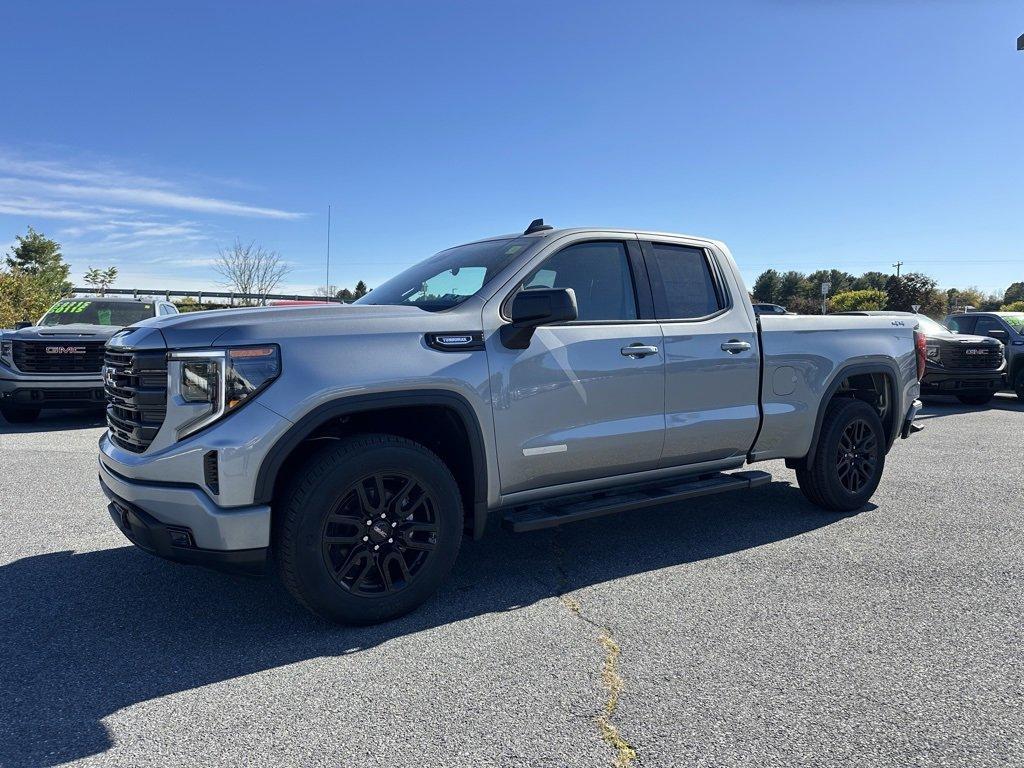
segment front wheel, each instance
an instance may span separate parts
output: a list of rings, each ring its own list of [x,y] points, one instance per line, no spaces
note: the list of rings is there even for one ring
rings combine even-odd
[[[9,406],[0,406],[0,413],[7,422],[14,424],[31,423],[37,420],[40,414],[40,408],[25,408]]]
[[[957,395],[957,399],[962,403],[968,405],[980,406],[988,404],[993,399],[994,395],[993,393],[984,393],[986,394],[966,395]]]
[[[290,593],[310,610],[329,620],[346,624],[372,624],[400,616],[421,604],[435,592],[451,569],[459,551],[464,523],[459,488],[445,464],[425,447],[404,438],[377,434],[351,437],[335,442],[312,456],[280,500],[275,515],[274,549],[279,572]]]
[[[886,441],[883,427],[877,412],[864,401],[847,398],[837,398],[827,406],[813,461],[807,467],[797,470],[797,480],[802,492],[816,506],[835,511],[853,511],[861,508],[870,498],[879,484],[884,468]]]

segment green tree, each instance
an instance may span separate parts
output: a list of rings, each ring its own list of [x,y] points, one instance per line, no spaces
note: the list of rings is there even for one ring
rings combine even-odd
[[[102,296],[105,292],[115,281],[119,270],[113,266],[106,269],[102,269],[94,268],[90,266],[84,277],[86,284],[98,289]]]
[[[353,298],[356,299],[360,298],[370,292],[365,282],[360,279],[356,284],[353,293]]]
[[[830,312],[861,311],[880,310],[884,308],[887,300],[887,295],[885,291],[874,289],[864,289],[841,292],[834,295],[829,299]]]
[[[942,316],[946,311],[946,297],[937,289],[935,280],[921,273],[908,273],[899,277],[891,275],[887,282],[885,292],[887,296],[885,309],[897,311],[913,311],[914,305],[919,305],[919,313],[931,316]]]
[[[60,244],[29,227],[26,235],[17,237],[17,244],[11,248],[6,260],[7,265],[10,270],[38,280],[43,288],[54,295],[54,300],[71,291],[73,287],[68,281],[69,266],[64,262]]]
[[[1003,302],[1006,304],[1010,304],[1024,301],[1024,282],[1013,282],[1006,290],[1003,297]]]
[[[889,275],[876,271],[868,271],[853,280],[851,286],[851,290],[867,290],[872,289],[884,291]]]
[[[1005,304],[1000,307],[1000,311],[1011,312],[1024,312],[1024,300],[1017,300],[1019,301],[1012,302]]]
[[[38,275],[30,275],[17,268],[0,273],[0,328],[12,328],[16,323],[24,321],[36,322],[54,302],[60,298],[60,294],[55,295]]]
[[[780,303],[782,283],[782,279],[779,273],[774,269],[768,269],[761,273],[754,282],[753,289],[753,295],[758,302],[767,303]]]

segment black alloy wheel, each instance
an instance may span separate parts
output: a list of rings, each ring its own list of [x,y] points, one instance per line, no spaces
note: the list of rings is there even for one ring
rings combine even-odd
[[[841,433],[836,454],[836,470],[839,481],[844,488],[852,494],[857,494],[870,483],[876,473],[879,454],[878,441],[873,430],[865,419],[859,418],[848,423]]]
[[[324,561],[338,585],[355,595],[376,596],[397,592],[407,587],[415,580],[436,547],[438,530],[437,502],[419,480],[406,473],[394,471],[376,473],[360,478],[345,492],[335,509],[325,518],[321,536]]]

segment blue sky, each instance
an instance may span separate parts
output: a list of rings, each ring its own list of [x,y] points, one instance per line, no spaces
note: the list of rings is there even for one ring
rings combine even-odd
[[[104,3],[7,2],[0,11],[0,65],[0,247],[31,225],[60,241],[77,277],[89,266],[119,266],[121,287],[214,288],[212,257],[238,236],[278,251],[295,266],[287,288],[306,291],[323,282],[327,204],[333,204],[332,283],[350,285],[362,277],[371,285],[446,245],[522,228],[537,215],[559,226],[613,225],[695,233],[726,239],[749,280],[765,268],[887,270],[896,259],[949,285],[998,290],[1024,277],[1024,54],[1013,43],[1024,30],[1024,5],[1018,2],[852,0],[662,3],[402,3]]]

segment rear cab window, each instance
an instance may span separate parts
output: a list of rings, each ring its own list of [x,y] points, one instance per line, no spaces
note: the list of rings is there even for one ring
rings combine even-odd
[[[728,304],[726,295],[706,251],[697,247],[650,241],[644,241],[642,245],[652,287],[656,313],[660,320],[692,320],[711,316],[726,308]]]

